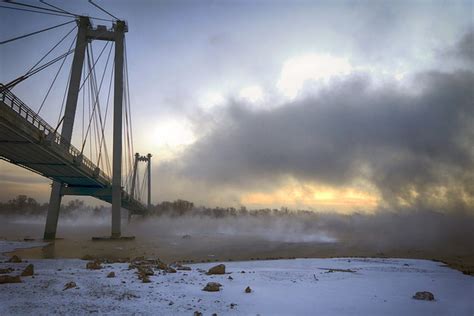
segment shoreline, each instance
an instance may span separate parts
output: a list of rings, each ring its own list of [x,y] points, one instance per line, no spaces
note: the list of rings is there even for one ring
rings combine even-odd
[[[216,254],[206,258],[202,255],[193,255],[174,257],[168,257],[164,258],[158,255],[152,255],[148,257],[157,257],[167,262],[179,262],[185,264],[196,264],[216,262],[232,262],[255,261],[285,260],[294,259],[314,259],[363,258],[369,259],[382,258],[429,260],[441,263],[452,269],[459,271],[466,275],[474,276],[474,255],[461,255],[441,256],[425,255],[421,252],[415,253],[407,253],[403,254],[403,251],[390,251],[377,253],[365,250],[343,250],[331,249],[332,254],[317,254],[298,256],[297,253],[301,254],[301,251],[293,253],[286,251],[273,251],[271,256],[259,256],[242,252],[234,254],[231,258],[225,258]],[[127,255],[121,256],[102,254],[98,253],[92,254],[86,253],[76,256],[54,256],[55,251],[47,250],[50,247],[55,247],[56,242],[62,243],[65,239],[49,242],[32,239],[23,241],[19,240],[5,240],[9,242],[17,242],[29,247],[22,247],[1,253],[8,256],[16,255],[22,258],[29,259],[82,259],[86,257],[108,260],[112,262],[117,261],[128,261],[141,255],[132,252]],[[110,244],[110,241],[100,242],[94,241],[95,244]],[[118,245],[129,242],[111,242]]]

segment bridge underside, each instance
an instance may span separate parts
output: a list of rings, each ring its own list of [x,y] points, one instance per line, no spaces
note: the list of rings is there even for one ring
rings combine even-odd
[[[61,194],[66,195],[83,195],[92,196],[106,202],[112,203],[111,180],[92,163],[71,146],[61,144],[51,127],[38,123],[38,118],[29,113],[23,113],[16,110],[10,105],[0,100],[0,158],[9,162],[27,169],[50,179],[63,183]],[[143,204],[129,196],[126,192],[122,189],[122,207],[129,210],[133,214],[143,214],[147,211]]]

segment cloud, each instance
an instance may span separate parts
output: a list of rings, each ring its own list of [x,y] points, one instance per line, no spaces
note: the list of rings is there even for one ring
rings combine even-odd
[[[474,73],[470,71],[458,71],[447,73],[432,71],[415,74],[410,90],[403,88],[395,82],[373,85],[369,75],[358,73],[334,81],[315,95],[291,102],[270,110],[258,110],[241,102],[233,101],[216,113],[219,117],[208,122],[198,121],[201,126],[211,125],[210,132],[188,148],[180,159],[172,164],[162,165],[161,169],[217,190],[224,188],[246,191],[264,187],[278,187],[288,176],[304,181],[343,187],[362,180],[376,187],[386,205],[393,207],[414,206],[464,209],[472,207],[474,198],[474,154],[472,147],[474,109],[472,105],[473,99]]]
[[[468,69],[473,70],[474,64],[474,28],[471,27],[457,38],[448,45],[441,43],[439,48],[435,49],[435,54],[442,63],[440,63],[440,67],[443,67],[443,69],[449,69],[455,67],[463,69]]]
[[[474,63],[474,30],[470,30],[472,31],[467,32],[460,40],[455,47],[454,51],[454,55],[472,63]]]

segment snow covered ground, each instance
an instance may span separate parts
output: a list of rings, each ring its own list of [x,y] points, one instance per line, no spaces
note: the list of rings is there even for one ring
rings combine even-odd
[[[207,275],[202,272],[218,263],[191,264],[192,270],[166,274],[156,271],[150,283],[142,283],[137,277],[136,270],[128,270],[129,263],[105,264],[102,270],[86,270],[87,261],[76,259],[44,259],[18,263],[7,263],[5,255],[1,260],[0,268],[12,267],[16,270],[10,274],[19,274],[26,265],[33,263],[35,268],[35,277],[22,277],[22,283],[12,284],[0,284],[0,315],[19,315],[26,314],[45,315],[54,313],[65,314],[109,314],[192,315],[196,310],[208,315],[306,315],[474,315],[474,278],[448,268],[437,262],[424,260],[355,258],[277,260],[267,261],[226,262],[226,275]],[[30,243],[0,241],[0,252],[10,251],[14,248],[36,246]],[[417,291],[430,291],[435,295],[435,301],[421,301],[411,298]],[[206,292],[201,289],[210,281],[222,283],[220,292]],[[73,280],[77,287],[64,290],[65,284]],[[106,278],[110,271],[115,271],[116,278]],[[331,271],[331,269],[349,269],[356,272]],[[252,290],[251,294],[243,291],[248,285]]]

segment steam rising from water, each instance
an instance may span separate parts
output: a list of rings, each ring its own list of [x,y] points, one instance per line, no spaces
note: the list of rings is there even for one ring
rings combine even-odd
[[[355,214],[349,215],[303,212],[284,214],[244,215],[215,218],[196,213],[177,217],[164,216],[143,218],[135,216],[129,224],[123,216],[123,234],[135,235],[138,240],[158,245],[166,240],[174,240],[178,242],[176,248],[184,241],[183,237],[191,239],[196,247],[211,240],[216,242],[229,243],[236,247],[243,240],[267,241],[273,243],[313,243],[337,246],[342,245],[375,251],[402,250],[425,250],[455,253],[472,253],[472,240],[474,240],[474,215],[466,212],[442,213],[441,212],[406,210],[395,212],[384,211],[373,214]],[[93,215],[79,209],[66,216],[61,217],[58,226],[58,235],[73,240],[87,240],[92,236],[110,234],[110,214]],[[0,221],[0,237],[9,239],[29,237],[39,238],[42,234],[45,221],[44,216],[32,217],[1,216]]]

